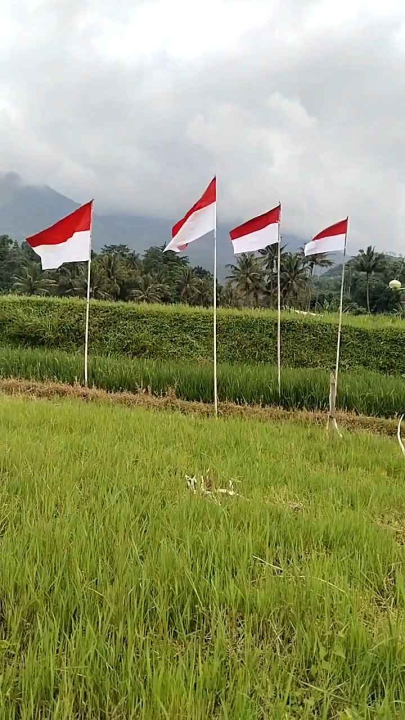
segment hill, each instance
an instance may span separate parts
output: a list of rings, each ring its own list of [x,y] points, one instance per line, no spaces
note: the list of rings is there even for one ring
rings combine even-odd
[[[73,211],[80,204],[47,186],[25,185],[20,176],[12,172],[0,174],[0,235],[6,234],[14,239],[23,240],[27,235],[36,233]],[[122,243],[141,253],[152,245],[162,245],[170,239],[170,233],[174,220],[121,214],[112,214],[102,215],[95,213],[94,221],[93,244],[95,251],[100,250],[104,245]],[[190,247],[188,253],[191,263],[212,269],[212,238],[208,236]],[[234,259],[228,234],[229,228],[225,226],[218,226],[218,265],[220,278],[226,274],[225,267],[227,263],[232,263]],[[302,240],[292,236],[285,236],[284,241],[293,252],[302,244]]]

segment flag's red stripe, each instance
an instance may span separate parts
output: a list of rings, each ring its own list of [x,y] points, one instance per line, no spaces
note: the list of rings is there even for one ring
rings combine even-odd
[[[198,201],[188,212],[182,219],[173,226],[172,231],[172,238],[174,238],[192,214],[199,210],[201,210],[215,202],[216,202],[216,178],[214,178],[202,196]]]
[[[348,217],[346,219],[335,224],[327,228],[318,234],[314,238],[313,236],[313,241],[321,240],[321,239],[338,235],[343,235],[347,234],[348,224]]]
[[[59,221],[52,226],[30,237],[26,238],[27,243],[33,248],[44,245],[55,245],[63,243],[70,239],[76,232],[87,231],[91,230],[92,205],[92,201],[82,206],[66,217]]]
[[[281,204],[275,208],[259,216],[254,218],[235,228],[229,233],[232,241],[257,231],[261,230],[270,225],[280,222]]]

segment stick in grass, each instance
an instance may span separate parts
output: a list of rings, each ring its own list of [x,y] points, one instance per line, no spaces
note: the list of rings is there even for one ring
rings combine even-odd
[[[405,447],[401,438],[401,426],[404,416],[402,414],[399,420],[397,432],[397,438],[403,455],[405,456]]]
[[[332,426],[336,431],[341,439],[342,437],[339,430],[336,419],[336,374],[332,371],[330,375],[330,382],[329,405],[328,426],[329,430]]]

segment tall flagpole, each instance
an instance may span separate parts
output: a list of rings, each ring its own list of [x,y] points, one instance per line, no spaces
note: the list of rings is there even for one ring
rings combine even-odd
[[[214,394],[215,416],[218,417],[218,399],[217,376],[217,176],[216,179],[215,213],[214,236],[214,290],[213,294],[214,314],[214,329],[213,327],[214,341],[213,355],[214,363]]]
[[[91,209],[91,218],[90,231],[89,250],[88,269],[87,284],[87,295],[86,310],[85,333],[85,352],[84,375],[85,385],[87,388],[88,382],[88,348],[89,326],[90,291],[91,265],[91,245],[92,235],[93,213],[93,209],[94,201],[93,199]]]
[[[278,226],[278,262],[277,266],[278,278],[278,325],[277,348],[278,377],[279,401],[281,406],[281,281],[280,283],[281,275],[281,248],[280,225],[281,218],[280,216]],[[280,205],[281,208],[281,202]]]
[[[347,246],[348,224],[348,217],[347,219],[347,224],[345,238],[343,257],[342,268],[341,290],[340,295],[339,325],[338,328],[337,351],[336,358],[335,381],[335,402],[336,402],[338,383],[338,378],[340,357],[341,339],[342,323],[343,305],[344,285],[345,273],[346,251]]]

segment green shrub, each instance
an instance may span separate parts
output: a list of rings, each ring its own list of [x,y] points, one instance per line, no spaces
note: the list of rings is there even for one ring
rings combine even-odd
[[[113,355],[170,361],[191,361],[201,364],[211,362],[213,333],[212,311],[181,306],[152,306],[92,301],[90,313],[90,353],[100,355]],[[74,299],[32,298],[3,295],[0,299],[0,343],[4,345],[35,347],[73,351],[83,348],[85,307],[84,301]],[[405,331],[403,322],[389,318],[377,319],[345,316],[342,335],[341,369],[345,370],[362,368],[386,374],[405,374]],[[250,311],[218,310],[218,360],[222,363],[255,364],[276,362],[277,314],[270,311]],[[310,317],[291,313],[282,313],[282,365],[293,368],[334,368],[337,334],[337,316]]]

